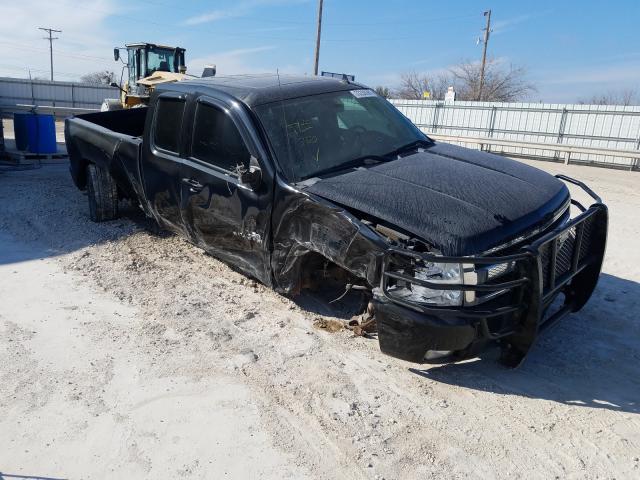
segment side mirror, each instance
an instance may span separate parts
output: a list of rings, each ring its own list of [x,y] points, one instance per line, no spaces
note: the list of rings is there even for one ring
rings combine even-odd
[[[250,166],[249,169],[242,171],[239,178],[241,183],[250,187],[254,191],[258,190],[261,185],[262,181],[262,175],[261,170],[259,166]]]
[[[121,58],[120,57],[119,48],[115,47],[113,52],[114,56],[114,60],[117,61]]]
[[[116,88],[120,88],[118,84],[116,82],[112,82],[111,81],[110,86]]]
[[[203,70],[201,77],[203,78],[212,77],[216,75],[216,66],[214,65],[206,65]]]

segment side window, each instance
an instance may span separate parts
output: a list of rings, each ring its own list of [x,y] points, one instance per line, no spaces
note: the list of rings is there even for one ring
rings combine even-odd
[[[154,129],[154,145],[164,150],[175,153],[179,152],[179,144],[185,103],[184,100],[171,98],[159,98],[157,102]]]
[[[135,53],[133,49],[129,49],[127,50],[128,54],[128,65],[133,67],[128,67],[129,77],[129,84],[131,85],[135,85],[136,81],[136,70],[135,66],[136,58]]]
[[[194,158],[204,161],[227,171],[234,172],[240,165],[249,168],[250,154],[238,130],[230,117],[218,108],[204,103],[198,103],[196,111],[191,154]]]

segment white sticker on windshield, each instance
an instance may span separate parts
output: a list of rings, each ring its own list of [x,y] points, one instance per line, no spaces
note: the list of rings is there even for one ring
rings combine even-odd
[[[353,96],[357,98],[376,97],[377,95],[373,90],[367,89],[360,89],[358,90],[350,90],[350,92]]]

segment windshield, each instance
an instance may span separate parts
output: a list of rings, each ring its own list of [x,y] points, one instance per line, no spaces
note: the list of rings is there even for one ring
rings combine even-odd
[[[157,71],[172,72],[177,73],[175,65],[176,65],[175,58],[175,49],[164,49],[151,47],[148,49],[147,62],[147,76],[152,74]]]
[[[348,91],[334,92],[286,100],[258,106],[255,110],[263,125],[282,169],[290,180],[299,181],[329,171],[352,165],[360,161],[364,163],[367,157],[379,158],[415,141],[428,140],[422,132],[388,102],[370,90],[361,89]]]

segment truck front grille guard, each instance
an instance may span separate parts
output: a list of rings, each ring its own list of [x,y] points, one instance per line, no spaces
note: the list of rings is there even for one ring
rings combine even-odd
[[[401,248],[391,247],[385,254],[382,267],[381,288],[385,296],[393,302],[426,314],[431,314],[444,318],[466,319],[477,326],[483,338],[495,339],[506,337],[511,353],[506,362],[519,364],[533,343],[539,332],[551,326],[569,313],[579,310],[588,300],[596,285],[604,255],[606,241],[608,217],[607,208],[596,194],[580,181],[558,174],[557,178],[580,187],[596,201],[587,209],[574,199],[570,200],[581,212],[578,216],[544,234],[529,244],[522,247],[514,254],[499,256],[472,256],[456,257],[414,252]],[[490,265],[514,265],[514,273],[511,280],[478,284],[446,284],[418,279],[410,275],[392,271],[391,267],[403,257],[409,257],[422,262],[453,263],[476,267]],[[488,304],[456,307],[434,306],[399,298],[388,289],[395,280],[436,290],[448,290],[471,291],[487,294],[504,292],[501,298],[510,297],[508,303],[501,302],[492,309]],[[548,307],[560,292],[565,295],[563,307],[544,318]],[[491,327],[491,319],[511,317],[506,326],[497,330]]]

